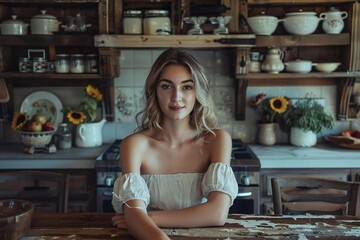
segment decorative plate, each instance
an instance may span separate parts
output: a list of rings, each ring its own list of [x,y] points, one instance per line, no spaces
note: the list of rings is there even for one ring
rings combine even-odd
[[[63,107],[61,102],[57,96],[49,92],[45,91],[38,91],[30,94],[24,99],[21,105],[20,110],[21,112],[25,112],[27,114],[31,117],[33,115],[37,113],[42,113],[49,117],[52,124],[55,129],[57,128],[59,124],[63,121],[63,115],[62,111],[61,111]]]
[[[358,138],[344,136],[336,135],[328,135],[324,137],[327,141],[335,145],[346,148],[355,149],[359,149],[360,151],[360,139]]]

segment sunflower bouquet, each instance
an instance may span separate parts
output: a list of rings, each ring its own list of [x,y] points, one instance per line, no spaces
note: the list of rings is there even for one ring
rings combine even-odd
[[[85,89],[85,97],[77,107],[66,107],[62,109],[68,121],[69,122],[75,125],[78,125],[82,123],[87,123],[94,122],[97,118],[97,114],[98,108],[101,108],[101,103],[103,99],[103,95],[101,93],[99,89],[91,85],[87,85]]]
[[[283,119],[282,117],[285,115],[288,109],[290,103],[290,99],[286,97],[279,96],[270,98],[266,98],[266,94],[262,92],[258,94],[257,94],[254,99],[251,100],[249,104],[252,109],[253,107],[260,116],[259,123],[282,123]]]

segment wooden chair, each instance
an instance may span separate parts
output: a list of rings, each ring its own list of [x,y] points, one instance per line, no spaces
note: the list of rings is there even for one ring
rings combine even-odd
[[[360,200],[359,192],[360,190],[360,183],[359,183],[328,179],[310,178],[272,178],[271,182],[273,198],[274,212],[275,215],[285,215],[304,214],[308,213],[317,215],[321,214],[344,215],[359,215],[359,205],[358,201]]]
[[[4,172],[0,173],[0,199],[7,199],[12,198],[19,199],[23,199],[31,201],[35,204],[35,211],[44,211],[67,212],[68,208],[68,195],[69,175],[67,174],[45,171],[12,171],[8,172]]]

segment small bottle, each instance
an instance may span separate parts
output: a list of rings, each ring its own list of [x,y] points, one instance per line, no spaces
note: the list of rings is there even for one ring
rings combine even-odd
[[[95,54],[88,54],[86,55],[86,59],[85,63],[86,61],[85,72],[88,73],[97,73],[98,71],[97,55]]]
[[[72,146],[72,135],[68,127],[67,123],[61,123],[59,126],[59,128],[56,135],[57,143],[57,148],[60,149],[70,149]]]

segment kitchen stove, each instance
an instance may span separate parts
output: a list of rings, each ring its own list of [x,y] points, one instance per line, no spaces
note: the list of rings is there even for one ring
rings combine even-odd
[[[259,159],[249,147],[239,139],[233,139],[233,144],[231,158],[231,167],[232,167],[239,186],[239,195],[235,200],[234,204],[230,209],[230,213],[259,214],[259,197],[260,167],[261,167]],[[116,179],[121,173],[121,169],[119,160],[120,152],[120,146],[121,140],[119,139],[113,142],[102,154],[98,156],[96,163],[97,181],[97,210],[101,212],[106,211],[113,211],[111,206],[112,190],[113,185]]]

